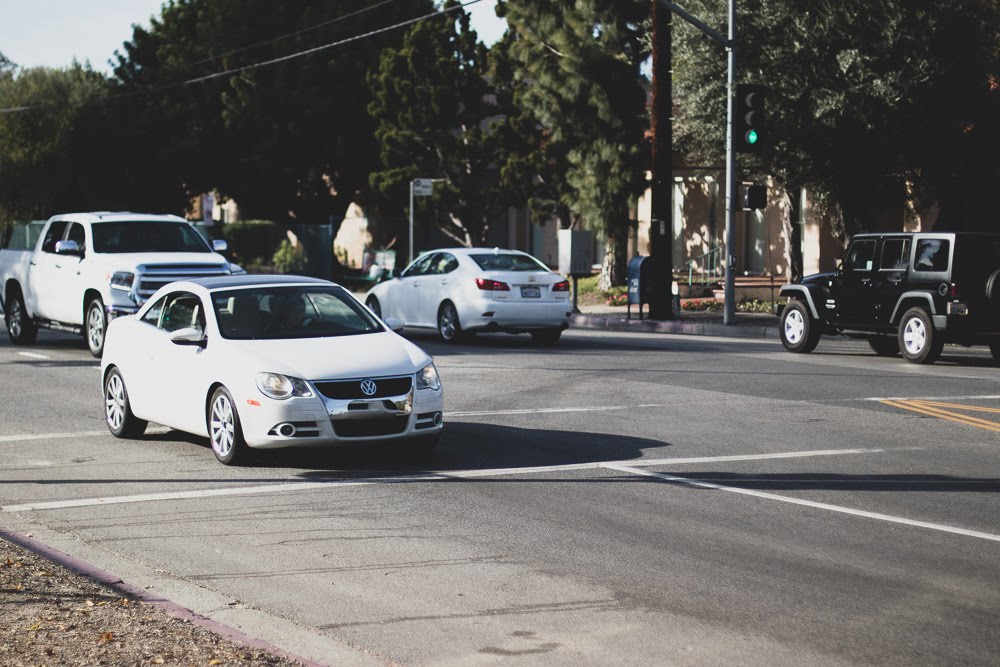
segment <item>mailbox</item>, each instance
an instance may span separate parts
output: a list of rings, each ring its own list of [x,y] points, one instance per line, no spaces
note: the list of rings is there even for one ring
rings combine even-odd
[[[642,320],[642,305],[649,303],[652,283],[652,263],[647,256],[636,256],[629,261],[627,268],[628,319],[631,319],[631,306],[636,303],[639,307],[639,319]]]
[[[594,263],[593,242],[593,233],[585,230],[577,230],[561,229],[557,231],[559,262],[558,267],[559,273],[570,276],[589,276]]]

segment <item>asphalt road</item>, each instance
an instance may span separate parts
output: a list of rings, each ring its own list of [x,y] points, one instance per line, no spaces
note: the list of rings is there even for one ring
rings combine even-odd
[[[826,338],[812,355],[789,355],[775,342],[572,330],[555,348],[538,348],[527,337],[485,336],[452,348],[420,335],[412,338],[434,355],[446,389],[446,429],[440,451],[426,458],[397,449],[267,452],[252,467],[231,469],[216,464],[206,441],[157,428],[141,441],[115,441],[103,426],[97,365],[77,338],[45,333],[31,349],[0,342],[0,526],[23,532],[231,626],[304,656],[331,664],[469,665],[774,664],[1000,664],[1000,375],[986,351],[947,348],[942,362],[927,368],[874,356],[863,342]]]

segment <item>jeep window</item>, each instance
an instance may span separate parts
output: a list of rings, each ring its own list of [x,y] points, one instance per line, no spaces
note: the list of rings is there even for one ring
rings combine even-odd
[[[874,239],[869,240],[867,239],[854,242],[851,247],[844,267],[852,271],[872,271],[876,242]]]
[[[948,270],[950,243],[945,239],[921,239],[917,241],[913,267],[915,271],[943,272]]]
[[[885,239],[883,243],[880,266],[880,270],[885,271],[905,271],[907,267],[909,256],[909,239]]]

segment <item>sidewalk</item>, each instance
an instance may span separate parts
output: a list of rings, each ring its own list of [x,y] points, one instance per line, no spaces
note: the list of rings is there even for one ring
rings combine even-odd
[[[682,311],[679,317],[673,320],[664,321],[638,320],[638,307],[632,307],[632,320],[627,319],[627,306],[615,306],[593,305],[580,307],[581,313],[573,316],[570,322],[571,328],[583,328],[627,332],[684,334],[747,338],[779,338],[779,318],[772,314],[764,313],[736,313],[735,325],[724,325],[722,312]]]

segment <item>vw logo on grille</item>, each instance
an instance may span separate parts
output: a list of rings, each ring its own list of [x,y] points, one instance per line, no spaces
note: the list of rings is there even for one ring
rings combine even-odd
[[[373,396],[377,391],[377,385],[373,380],[369,379],[361,382],[360,386],[362,393],[368,396]]]

